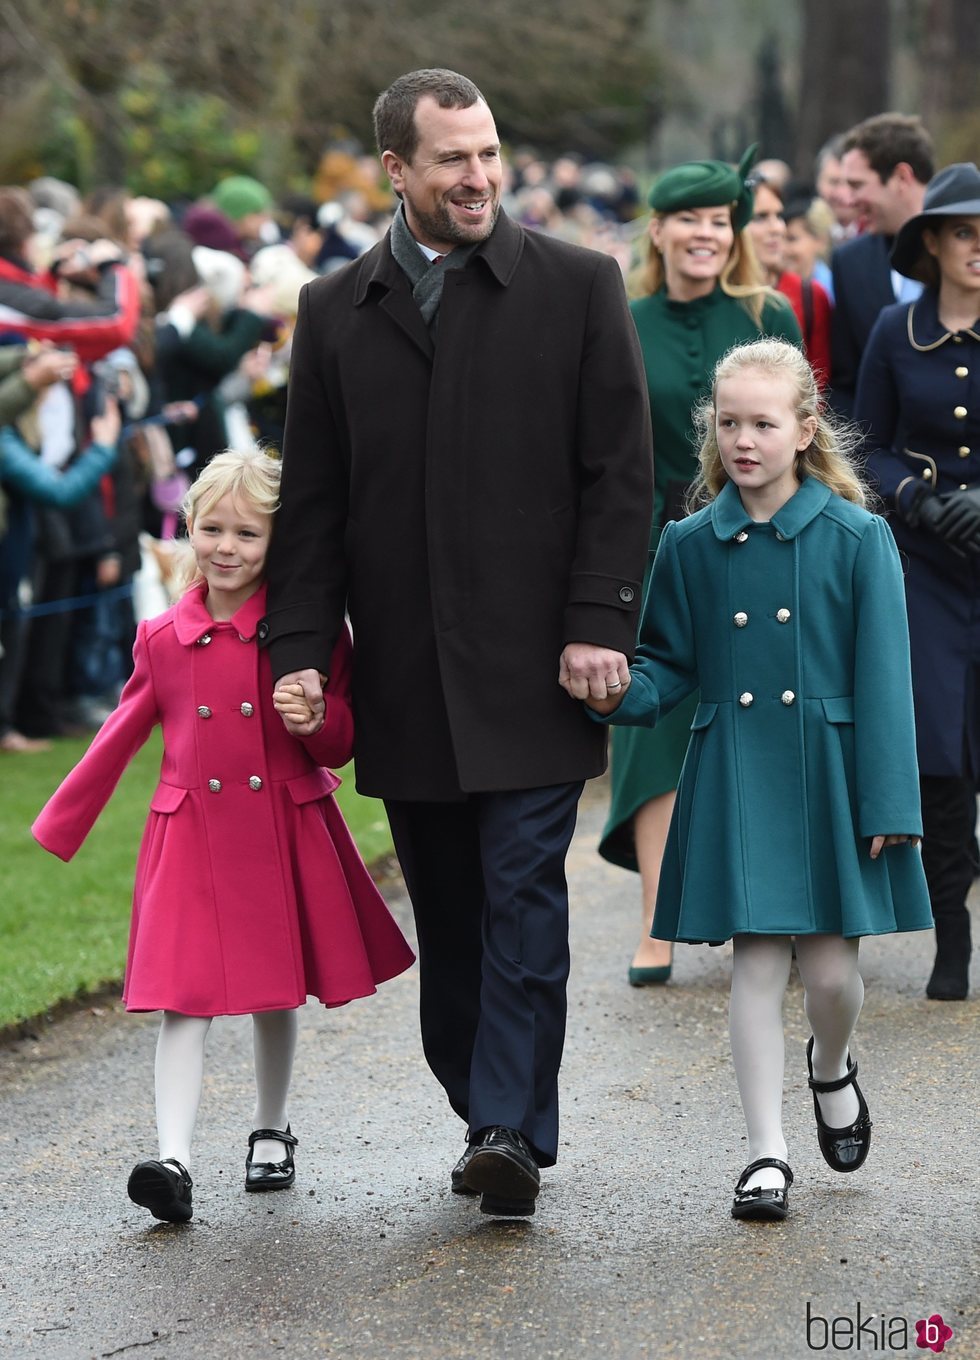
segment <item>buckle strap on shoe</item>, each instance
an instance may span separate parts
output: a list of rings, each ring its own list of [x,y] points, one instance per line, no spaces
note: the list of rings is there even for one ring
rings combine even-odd
[[[830,1081],[824,1081],[808,1076],[808,1085],[815,1093],[829,1093],[841,1090],[855,1081],[858,1073],[858,1062],[852,1062],[848,1054],[848,1071],[843,1077]]]
[[[176,1168],[180,1176],[191,1182],[191,1178],[189,1173],[185,1167],[175,1158],[163,1158],[160,1164],[164,1166],[172,1166]]]
[[[261,1140],[278,1141],[290,1147],[296,1147],[299,1141],[291,1132],[288,1127],[286,1131],[271,1129],[262,1129],[254,1130],[249,1134],[248,1143],[250,1149],[254,1148],[255,1142]]]
[[[788,1189],[794,1182],[794,1175],[791,1169],[784,1161],[771,1157],[762,1157],[748,1164],[740,1175],[735,1187],[735,1192],[753,1195],[763,1187],[756,1187],[750,1191],[745,1190],[746,1181],[756,1172],[765,1168],[772,1168],[781,1172],[785,1180],[784,1189]]]

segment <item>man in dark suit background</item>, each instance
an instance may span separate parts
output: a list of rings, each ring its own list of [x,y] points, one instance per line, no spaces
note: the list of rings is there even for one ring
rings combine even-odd
[[[491,111],[477,87],[452,71],[422,70],[401,77],[376,101],[375,125],[380,157],[401,203],[388,236],[359,260],[303,289],[293,344],[284,450],[282,500],[269,561],[269,613],[262,627],[278,683],[299,682],[321,721],[321,678],[348,607],[353,627],[357,780],[360,792],[383,798],[415,913],[419,945],[422,1037],[426,1058],[468,1130],[466,1149],[452,1173],[452,1189],[480,1195],[484,1213],[533,1214],[542,1168],[556,1162],[558,1131],[558,1075],[565,1030],[568,959],[565,859],[583,781],[605,767],[603,739],[575,699],[614,693],[627,682],[652,514],[651,432],[644,371],[618,265],[606,256],[523,230],[501,211],[501,151]]]
[[[864,234],[839,246],[832,255],[835,308],[832,321],[832,367],[830,399],[836,411],[849,418],[852,413],[860,360],[876,318],[884,305],[913,300],[920,286],[891,269],[890,255],[894,237],[906,220],[921,212],[925,188],[935,171],[932,141],[918,117],[889,112],[867,119],[846,133],[842,144],[841,171],[864,228]]]

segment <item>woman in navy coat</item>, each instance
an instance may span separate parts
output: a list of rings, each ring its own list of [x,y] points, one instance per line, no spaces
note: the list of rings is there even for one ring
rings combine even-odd
[[[901,273],[928,283],[918,302],[884,308],[873,331],[860,368],[855,415],[867,431],[868,468],[890,512],[895,538],[904,557],[924,829],[923,858],[935,918],[937,955],[926,992],[932,999],[959,1000],[967,997],[971,936],[967,897],[975,867],[976,792],[980,784],[980,630],[977,613],[980,586],[980,175],[975,164],[958,164],[935,175],[926,193],[924,211],[904,225],[896,240],[892,262]]]

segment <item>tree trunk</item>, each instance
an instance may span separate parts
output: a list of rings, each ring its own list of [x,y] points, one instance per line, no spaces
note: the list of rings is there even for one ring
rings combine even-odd
[[[976,98],[976,82],[980,53],[980,6],[959,0],[925,0],[923,44],[921,107],[923,120],[935,139],[938,165],[976,158],[980,121]]]
[[[890,0],[802,0],[802,23],[800,60],[801,82],[796,161],[795,169],[801,178],[812,179],[814,157],[829,137],[846,131],[864,118],[888,110],[891,57]]]

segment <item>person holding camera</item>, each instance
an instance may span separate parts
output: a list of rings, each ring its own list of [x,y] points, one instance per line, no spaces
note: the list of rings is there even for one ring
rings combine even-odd
[[[966,899],[975,871],[976,794],[980,784],[980,639],[974,622],[980,593],[980,172],[973,163],[949,165],[929,182],[922,210],[900,228],[890,259],[894,270],[926,285],[917,301],[885,307],[871,333],[858,376],[855,417],[867,430],[868,469],[889,510],[895,538],[904,558],[924,833],[922,855],[935,919],[937,955],[925,993],[933,1000],[964,1000],[967,995],[972,933]]]

